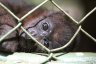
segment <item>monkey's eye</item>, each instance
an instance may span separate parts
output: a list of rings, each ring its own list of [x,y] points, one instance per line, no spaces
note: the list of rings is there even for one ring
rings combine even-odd
[[[42,25],[42,29],[45,31],[48,30],[49,27],[47,23],[43,23]]]

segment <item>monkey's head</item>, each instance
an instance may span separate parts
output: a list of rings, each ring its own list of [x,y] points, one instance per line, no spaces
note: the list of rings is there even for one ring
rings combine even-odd
[[[28,18],[29,20],[28,22],[26,18],[24,22],[27,24],[24,24],[24,29],[25,27],[27,31],[35,38],[41,43],[45,46],[50,49],[53,49],[58,48],[65,45],[71,38],[74,34],[76,30],[76,27],[66,15],[61,12],[55,12],[57,13],[53,13],[47,14],[47,13],[40,16],[38,14],[38,17],[34,19],[31,18],[30,20],[30,17]],[[22,34],[21,36],[25,38],[27,40],[31,39],[27,34],[23,33]],[[37,46],[37,50],[41,50],[42,48]],[[29,41],[25,42],[28,43],[28,42]]]

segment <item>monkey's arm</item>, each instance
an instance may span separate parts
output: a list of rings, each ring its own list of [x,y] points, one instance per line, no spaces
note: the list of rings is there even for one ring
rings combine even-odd
[[[12,29],[17,25],[16,20],[4,9],[2,9],[4,8],[0,6],[0,38],[1,38],[8,32]],[[17,44],[18,40],[17,36],[18,37],[17,35],[17,31],[15,31],[9,35],[3,39],[4,40],[0,42],[0,51],[5,51],[9,52],[9,51],[13,52],[16,51],[18,43]]]

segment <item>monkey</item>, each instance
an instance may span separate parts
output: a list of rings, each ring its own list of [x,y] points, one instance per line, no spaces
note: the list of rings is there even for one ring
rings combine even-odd
[[[63,46],[71,39],[75,32],[77,28],[77,26],[76,26],[71,22],[73,21],[69,19],[64,13],[59,11],[60,12],[53,12],[44,8],[41,7],[35,11],[22,21],[22,25],[31,35],[32,36],[43,45],[50,49],[53,49],[58,48]],[[19,30],[15,31],[7,37],[6,37],[1,45],[1,47],[5,48],[5,51],[9,51],[13,52],[20,51],[25,51],[23,52],[29,51],[27,52],[34,51],[39,52],[40,50],[40,52],[44,51],[44,49],[40,47],[40,46],[35,43],[34,44],[31,38],[30,40],[30,38],[26,33],[21,30],[23,29],[17,29]],[[9,0],[11,1],[7,0],[0,0],[3,4],[7,6],[10,10],[20,18],[25,14],[31,9],[35,7],[32,5],[30,5],[26,3],[22,0],[19,1],[18,5],[17,6],[17,1]],[[8,13],[3,16],[2,14],[2,16],[3,20],[0,20],[0,23],[4,22],[5,26],[8,24],[8,27],[5,28],[5,27],[1,25],[0,28],[4,30],[6,31],[4,31],[0,30],[0,33],[5,32],[4,34],[10,30],[17,25],[17,22],[9,13],[2,8],[0,8],[0,10],[0,11],[4,12]],[[8,20],[4,20],[7,15],[9,17]],[[3,11],[1,9],[2,9],[5,11]],[[3,36],[1,35],[0,35],[1,37]],[[71,49],[73,48],[68,48]],[[26,7],[26,11],[25,9]]]
[[[70,18],[69,18],[62,12],[61,11],[55,12],[42,7],[41,7],[39,8],[22,21],[21,20],[22,24],[22,25],[31,35],[32,36],[43,45],[50,49],[53,49],[61,47],[65,45],[72,37],[76,31],[78,27],[78,26],[75,25]],[[22,52],[20,51],[27,52],[44,52],[46,51],[42,48],[35,42],[31,39],[30,38],[21,28],[20,28],[15,31],[17,32],[12,32],[15,34],[10,34],[15,37],[8,36],[6,40],[6,37],[2,43],[1,47],[5,48],[5,52],[7,49],[7,51],[14,52],[18,51]],[[10,10],[20,18],[29,11],[35,7],[35,5],[32,5],[28,4],[22,0],[16,1],[12,0],[8,1],[10,0],[0,0],[3,4],[7,6]],[[4,22],[4,25],[5,24],[11,25],[12,26],[11,30],[13,28],[14,25],[14,27],[18,24],[16,20],[17,19],[15,19],[7,12],[6,16],[10,17],[9,18],[8,20],[1,21],[0,22],[1,23]],[[73,44],[64,49],[64,51],[69,51],[73,50],[74,46]],[[3,29],[8,30],[10,30],[8,27],[8,29],[4,27],[3,28]],[[2,14],[4,20],[5,17],[5,15],[3,16]],[[3,42],[8,42],[7,44]],[[6,12],[5,10],[2,12]],[[3,9],[2,7],[0,10],[0,12],[2,8]],[[1,34],[3,31],[0,32]],[[12,43],[10,43],[11,40]],[[18,1],[18,5],[17,3]],[[9,23],[8,21],[9,19]],[[4,21],[5,21],[6,21],[5,23]],[[12,39],[13,37],[13,41]],[[10,41],[8,41],[9,39]],[[13,24],[10,24],[11,23]]]
[[[35,34],[38,34],[34,36],[35,33],[31,34],[34,38],[35,38],[41,43],[50,49],[54,49],[62,46],[66,44],[71,38],[75,32],[76,31],[76,27],[74,26],[72,22],[69,22],[72,20],[68,20],[68,17],[64,14],[61,12],[52,12],[44,8],[41,8],[37,9],[34,13],[30,15],[25,19],[24,20],[22,23],[23,23],[23,27],[30,33],[34,32],[32,31],[38,32]],[[30,38],[21,30],[19,31],[20,37],[19,35],[18,50],[21,51],[39,51],[41,48],[33,43],[32,42],[34,41],[30,40]],[[24,2],[25,1],[20,0],[20,4],[17,5],[16,2],[12,1],[14,2],[10,1],[4,1],[2,2],[9,4],[6,6],[9,6],[9,10],[10,8],[13,12],[14,13],[20,18],[25,14],[32,8],[33,8],[33,5],[29,5]],[[40,28],[39,29],[39,25],[41,27],[43,22],[45,27]],[[33,28],[35,27],[37,26],[37,28]],[[26,10],[23,9],[27,8],[26,9]],[[62,29],[62,30],[60,29],[61,27]],[[64,31],[64,35],[63,33]],[[65,27],[62,27],[63,26]],[[38,31],[39,30],[41,31]]]

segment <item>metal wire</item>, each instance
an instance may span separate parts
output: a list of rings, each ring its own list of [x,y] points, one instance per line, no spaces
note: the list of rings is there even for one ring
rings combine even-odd
[[[54,1],[52,0],[44,0],[44,1],[33,9],[28,12],[28,13],[23,16],[24,17],[19,18],[13,13],[4,5],[0,2],[0,6],[1,6],[7,11],[16,19],[18,20],[18,25],[16,26],[7,33],[2,37],[0,38],[0,42],[6,37],[8,36],[14,31],[20,27],[27,35],[39,45],[46,50],[49,54],[49,56],[47,60],[42,63],[44,63],[51,59],[51,58],[55,58],[57,57],[53,56],[53,52],[61,50],[65,48],[70,45],[79,32],[81,31],[91,39],[95,42],[96,42],[96,39],[87,32],[82,28],[80,27],[83,25],[81,25],[84,21],[87,17],[88,19],[88,15],[89,17],[95,10],[96,12],[96,7],[93,8],[95,9],[93,9],[87,14],[79,21],[77,21],[66,12]],[[22,22],[21,21],[23,20],[32,13],[36,10],[47,2],[50,1],[53,5],[54,3],[54,7],[55,6],[60,10],[66,14],[74,23],[75,24],[79,26],[76,32],[66,45],[63,46],[59,48],[53,49],[51,50],[47,48],[39,42],[33,37],[32,38],[31,34],[26,31],[22,25]]]

